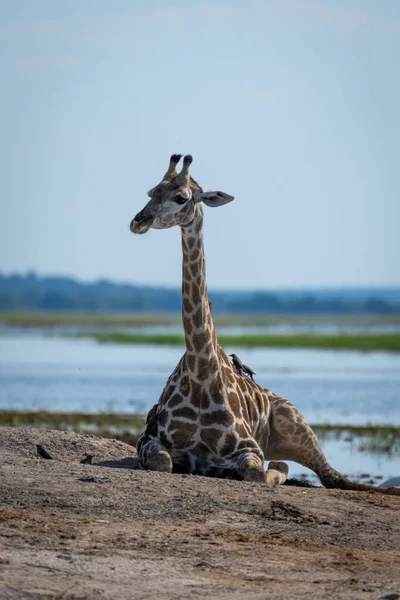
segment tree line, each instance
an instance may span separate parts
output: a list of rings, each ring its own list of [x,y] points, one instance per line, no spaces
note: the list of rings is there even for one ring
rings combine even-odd
[[[97,312],[118,311],[147,312],[181,312],[181,289],[177,287],[148,286],[114,282],[102,280],[91,283],[79,281],[69,277],[41,277],[32,272],[27,274],[0,274],[0,310],[25,311],[93,311]],[[400,288],[355,289],[313,290],[286,290],[225,291],[209,290],[209,295],[213,302],[213,311],[218,313],[249,314],[295,314],[300,315],[323,314],[400,314]]]

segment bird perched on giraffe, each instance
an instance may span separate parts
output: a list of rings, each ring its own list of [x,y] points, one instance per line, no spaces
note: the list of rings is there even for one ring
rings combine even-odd
[[[257,374],[249,367],[243,363],[239,357],[235,354],[231,354],[228,356],[232,357],[232,362],[239,374],[243,375],[247,375],[253,382],[254,380],[253,375]]]

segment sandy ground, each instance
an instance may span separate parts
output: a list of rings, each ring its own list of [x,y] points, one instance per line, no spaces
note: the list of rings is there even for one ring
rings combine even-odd
[[[270,488],[260,484],[140,471],[131,447],[120,442],[71,433],[30,429],[0,428],[0,598],[53,600],[179,598],[244,599],[303,599],[318,598],[341,599],[377,599],[389,594],[400,594],[400,498],[367,493],[297,488],[282,486]],[[55,460],[37,458],[36,444],[42,444]],[[94,454],[94,465],[84,465],[79,462],[87,453]]]

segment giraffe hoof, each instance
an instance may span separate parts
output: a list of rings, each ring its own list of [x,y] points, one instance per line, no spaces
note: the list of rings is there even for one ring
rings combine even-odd
[[[265,474],[263,469],[262,468],[254,467],[249,467],[246,471],[244,475],[244,481],[247,481],[263,483],[265,482]]]
[[[147,467],[149,470],[156,471],[171,473],[173,468],[172,461],[170,457],[166,452],[161,451],[156,454],[150,457],[147,463]]]
[[[266,482],[271,485],[278,485],[282,484],[286,481],[289,469],[287,464],[283,462],[279,461],[271,461],[268,466],[268,469],[266,473]]]

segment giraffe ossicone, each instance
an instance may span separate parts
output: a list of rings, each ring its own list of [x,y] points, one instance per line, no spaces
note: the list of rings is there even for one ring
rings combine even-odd
[[[369,491],[400,495],[400,490],[393,488],[380,488],[352,482],[329,465],[313,432],[300,412],[288,401],[240,374],[218,343],[207,293],[203,230],[203,204],[210,207],[222,206],[232,201],[234,197],[221,191],[205,191],[188,173],[193,158],[189,155],[184,156],[182,169],[178,173],[177,166],[183,155],[174,154],[160,183],[148,192],[150,199],[132,221],[129,227],[133,233],[144,234],[151,228],[162,229],[179,226],[181,230],[183,259],[182,294],[182,313],[186,351],[170,376],[157,403],[149,412],[146,429],[136,444],[142,466],[152,470],[238,478],[242,480],[272,483],[283,483],[287,475],[287,466],[277,461],[291,460],[311,469],[316,473],[325,487]],[[265,475],[264,460],[274,461]]]

